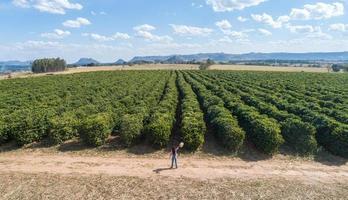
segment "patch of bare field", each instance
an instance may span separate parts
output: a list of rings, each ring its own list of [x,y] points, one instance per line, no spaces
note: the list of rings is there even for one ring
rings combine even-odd
[[[312,72],[327,73],[329,69],[325,68],[303,67],[296,67],[268,66],[245,65],[244,65],[214,65],[210,67],[210,70],[222,70],[249,71],[263,71],[282,72]]]
[[[40,199],[89,199],[93,200],[98,199],[278,199],[345,199],[348,194],[347,184],[305,184],[298,181],[290,181],[282,179],[270,179],[264,178],[249,180],[244,180],[227,178],[211,180],[199,180],[182,177],[176,178],[155,176],[147,178],[132,177],[126,176],[115,177],[106,175],[88,175],[70,174],[64,175],[41,173],[36,174],[10,173],[4,174],[0,172],[0,199],[19,199],[23,200]]]
[[[272,158],[259,154],[247,147],[239,155],[230,155],[212,144],[205,145],[200,151],[194,154],[182,152],[179,157],[179,169],[170,169],[169,155],[167,150],[155,150],[146,145],[137,145],[131,148],[120,147],[117,138],[111,138],[107,144],[99,148],[89,148],[75,140],[54,147],[41,143],[33,144],[20,149],[10,144],[0,147],[0,199],[344,199],[348,194],[348,165],[347,160],[326,154],[303,158],[281,152]]]

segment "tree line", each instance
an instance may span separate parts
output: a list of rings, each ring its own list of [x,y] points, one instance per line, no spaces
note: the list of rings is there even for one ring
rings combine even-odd
[[[35,60],[32,64],[32,72],[35,73],[43,73],[52,72],[65,71],[67,67],[66,61],[64,59],[56,58],[45,58],[43,59],[39,59]]]

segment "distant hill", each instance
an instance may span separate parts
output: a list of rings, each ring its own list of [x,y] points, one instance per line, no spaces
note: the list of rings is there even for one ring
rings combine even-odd
[[[97,65],[101,63],[99,62],[98,61],[91,58],[81,58],[80,60],[73,64],[76,65],[82,66],[93,65]]]
[[[123,65],[127,63],[125,60],[121,59],[118,60],[114,63],[117,65]]]
[[[21,61],[1,61],[0,64],[0,73],[20,72],[23,71],[31,71],[31,61],[27,61],[23,62]]]
[[[185,59],[180,56],[176,55],[174,56],[173,56],[164,61],[165,63],[169,63],[178,64],[185,62]]]
[[[23,61],[25,62],[19,61],[0,61],[0,65],[13,66],[30,66],[32,62],[33,61]]]
[[[148,56],[140,57],[138,56],[133,58],[130,62],[143,61],[151,61],[149,62],[162,61],[160,62],[168,61],[168,59],[173,59],[183,61],[203,61],[209,59],[211,59],[218,62],[239,61],[265,60],[300,60],[321,61],[319,60],[326,61],[348,61],[348,52],[321,52],[317,53],[258,53],[236,54],[214,53],[206,53],[186,55],[181,55],[159,56]]]

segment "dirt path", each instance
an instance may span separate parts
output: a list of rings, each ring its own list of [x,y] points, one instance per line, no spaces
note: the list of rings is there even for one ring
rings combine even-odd
[[[179,159],[180,168],[175,170],[168,169],[169,163],[169,158],[157,159],[159,158],[144,158],[138,157],[132,158],[120,156],[114,157],[94,157],[63,155],[40,155],[32,154],[24,155],[20,154],[16,155],[1,154],[0,157],[0,173],[42,173],[67,175],[71,174],[92,175],[102,175],[146,178],[159,177],[191,178],[199,180],[210,180],[222,178],[254,179],[261,178],[282,178],[288,180],[293,180],[300,181],[304,183],[343,183],[348,181],[348,165],[334,166],[328,166],[313,161],[269,160],[254,162],[249,162],[238,159],[212,159],[185,157]]]

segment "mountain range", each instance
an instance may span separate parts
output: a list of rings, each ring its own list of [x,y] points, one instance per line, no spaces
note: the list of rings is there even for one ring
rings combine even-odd
[[[344,52],[329,52],[307,53],[255,53],[237,54],[215,53],[203,53],[187,55],[178,55],[156,56],[136,56],[128,62],[133,63],[156,62],[171,63],[179,63],[191,61],[204,61],[210,59],[216,62],[243,61],[261,61],[272,60],[279,61],[283,60],[288,61],[288,60],[295,61],[313,61],[336,62],[348,62],[348,51]],[[32,61],[7,61],[1,62],[0,60],[0,73],[8,72],[23,71],[30,71]],[[128,63],[121,59],[120,59],[113,63],[102,63],[92,58],[82,58],[73,65],[85,66],[92,65],[113,64],[120,65]]]
[[[78,62],[77,60],[76,64],[75,62],[74,65],[84,66],[91,65],[96,65],[100,64],[100,62],[94,59],[90,58],[80,58]]]
[[[209,59],[213,60],[217,62],[240,61],[268,60],[297,60],[302,61],[300,60],[307,61],[348,61],[348,52],[320,52],[316,53],[258,53],[236,54],[214,53],[205,53],[186,55],[180,55],[158,56],[146,56],[140,57],[138,56],[129,61],[130,62],[147,61],[145,62],[166,61],[203,61]]]
[[[24,61],[26,62],[18,61],[1,61],[0,64],[0,73],[15,72],[26,71],[30,71],[31,69],[31,61]]]

